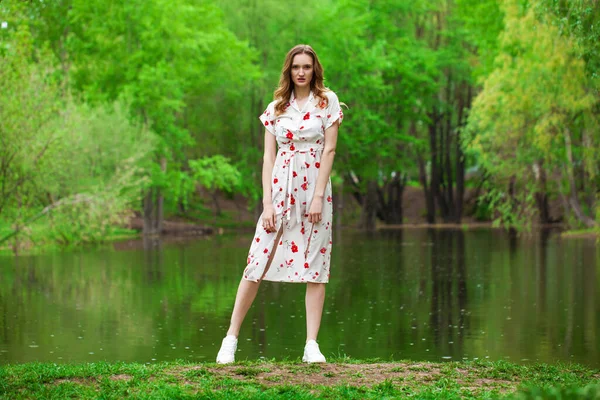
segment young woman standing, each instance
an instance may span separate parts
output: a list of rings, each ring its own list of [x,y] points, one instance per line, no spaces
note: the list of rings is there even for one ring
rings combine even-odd
[[[337,96],[334,92],[324,87],[323,69],[314,50],[309,45],[297,45],[288,52],[285,59],[278,87],[274,94],[275,98],[260,117],[265,129],[264,155],[262,172],[263,202],[264,210],[258,222],[255,234],[251,244],[246,266],[237,293],[229,329],[217,357],[217,363],[230,363],[234,361],[240,327],[256,295],[261,280],[301,283],[306,283],[306,307],[307,339],[304,350],[303,362],[326,362],[316,341],[320,325],[325,295],[325,283],[329,281],[332,238],[332,196],[330,176],[334,159],[338,131],[343,115]]]

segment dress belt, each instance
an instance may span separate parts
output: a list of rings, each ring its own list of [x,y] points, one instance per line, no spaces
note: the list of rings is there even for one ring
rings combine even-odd
[[[315,145],[314,143],[290,143],[292,144],[280,145],[279,150],[280,153],[286,153],[286,160],[290,160],[287,164],[287,194],[285,200],[285,205],[284,210],[290,209],[286,217],[288,221],[291,219],[291,215],[292,207],[296,206],[296,219],[299,224],[302,217],[300,211],[300,207],[301,203],[299,198],[296,199],[295,204],[291,204],[291,199],[293,195],[293,173],[296,172],[298,177],[300,176],[299,171],[295,171],[295,164],[294,157],[299,153],[315,152],[315,153],[323,150],[322,146]],[[293,155],[287,156],[288,151]],[[306,205],[308,206],[308,200]]]

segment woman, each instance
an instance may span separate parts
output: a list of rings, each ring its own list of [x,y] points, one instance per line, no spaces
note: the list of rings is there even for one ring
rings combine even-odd
[[[270,103],[260,118],[265,127],[265,139],[262,178],[264,210],[257,224],[256,232],[251,245],[245,270],[238,289],[229,329],[217,357],[217,363],[233,363],[240,326],[256,295],[261,280],[284,282],[306,283],[307,340],[304,351],[303,362],[326,362],[316,341],[321,319],[325,294],[325,285],[328,281],[332,240],[332,201],[330,175],[334,158],[339,124],[343,117],[337,95],[323,85],[323,69],[313,49],[307,45],[297,45],[289,51],[285,59],[278,88],[274,93],[275,100]]]

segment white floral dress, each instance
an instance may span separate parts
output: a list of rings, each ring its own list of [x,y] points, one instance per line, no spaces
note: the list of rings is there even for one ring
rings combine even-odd
[[[332,195],[330,178],[325,188],[322,215],[322,220],[317,223],[308,222],[308,213],[316,185],[322,151],[324,146],[324,133],[337,119],[342,123],[343,115],[336,94],[332,91],[325,92],[329,102],[327,107],[321,107],[311,90],[308,100],[300,110],[293,93],[284,113],[276,117],[274,109],[275,101],[271,102],[259,118],[268,131],[276,136],[278,149],[272,175],[272,201],[276,214],[276,231],[267,231],[262,225],[262,214],[258,221],[255,234],[251,244],[243,279],[257,282],[261,280],[302,283],[310,282],[325,283],[329,282],[332,239]],[[272,257],[272,262],[267,270],[268,262]]]

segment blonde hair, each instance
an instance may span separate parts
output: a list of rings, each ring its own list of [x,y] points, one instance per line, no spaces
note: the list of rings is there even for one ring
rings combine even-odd
[[[291,70],[294,57],[299,54],[307,54],[311,56],[313,61],[313,74],[310,84],[310,88],[315,96],[322,100],[318,104],[322,108],[326,108],[329,102],[325,93],[328,89],[324,87],[324,74],[322,65],[319,61],[315,51],[308,45],[300,44],[295,46],[287,53],[283,66],[278,87],[274,92],[275,106],[275,114],[278,115],[282,114],[288,106],[289,99],[292,93],[294,85],[291,79]]]

